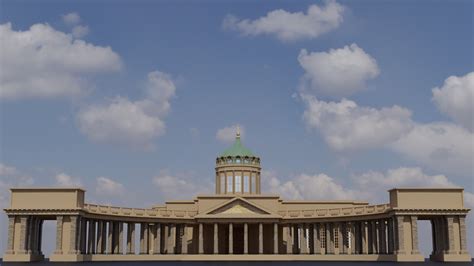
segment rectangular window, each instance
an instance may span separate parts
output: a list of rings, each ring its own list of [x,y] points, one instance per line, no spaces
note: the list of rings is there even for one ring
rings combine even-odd
[[[221,175],[220,178],[220,193],[225,193],[225,187],[226,189],[225,183],[226,179],[225,181],[225,175]]]
[[[244,186],[243,190],[245,190],[242,192],[247,193],[251,192],[250,191],[250,189],[249,184],[250,186],[249,180],[249,176],[247,175],[245,175],[243,181],[243,186]]]
[[[339,231],[338,228],[334,228],[333,234],[334,240],[334,244],[335,248],[339,248],[339,239],[338,235]]]
[[[232,193],[233,191],[233,177],[231,176],[227,176],[227,193]]]
[[[235,178],[235,191],[236,193],[240,193],[241,192],[241,188],[242,184],[241,181],[241,177],[240,175],[236,175]]]
[[[256,193],[256,179],[255,175],[252,175],[251,178],[251,193]]]

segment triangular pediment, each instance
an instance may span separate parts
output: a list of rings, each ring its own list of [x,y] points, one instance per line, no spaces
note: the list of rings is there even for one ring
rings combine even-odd
[[[196,218],[228,218],[232,217],[239,218],[276,218],[277,216],[271,211],[265,208],[247,200],[243,198],[239,197],[234,198],[205,211],[204,213],[198,215]]]
[[[254,205],[250,204],[239,199],[237,199],[222,206],[210,212],[207,213],[210,214],[270,214],[260,208],[259,208]]]

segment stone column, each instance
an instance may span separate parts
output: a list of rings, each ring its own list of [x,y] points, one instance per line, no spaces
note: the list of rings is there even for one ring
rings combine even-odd
[[[203,224],[201,223],[199,223],[199,229],[198,227],[199,234],[198,251],[199,254],[204,254],[203,237]]]
[[[244,254],[248,254],[248,224],[246,223],[244,223]]]
[[[97,231],[96,248],[96,253],[98,254],[102,254],[101,249],[102,248],[101,243],[102,228],[102,221],[98,220],[100,221],[97,221]]]
[[[393,254],[394,252],[394,227],[393,218],[389,218],[388,221],[388,233],[387,231],[388,241],[387,245],[388,247],[388,254]]]
[[[15,227],[15,216],[8,216],[8,237],[6,254],[14,254],[14,245]]]
[[[343,249],[344,244],[343,231],[343,227],[341,223],[337,223],[336,226],[338,230],[337,231],[337,235],[334,237],[337,237],[338,241],[338,251],[337,249],[338,254],[343,254],[344,252],[344,247]]]
[[[233,224],[231,223],[230,222],[229,227],[229,254],[233,254]]]
[[[106,253],[107,239],[107,221],[101,221],[102,225],[102,229],[101,244],[102,248],[101,249],[101,254],[105,254]]]
[[[117,222],[118,232],[118,244],[117,242],[118,250],[118,254],[123,254],[123,222]]]
[[[127,250],[126,254],[135,254],[135,223],[131,222],[130,221],[127,225]]]
[[[87,252],[87,222],[86,218],[82,217],[80,217],[79,222],[78,232],[79,237],[78,242],[78,249],[79,249],[81,254],[86,254]]]
[[[362,254],[368,254],[368,225],[366,221],[364,221],[360,224],[362,224],[361,228],[362,246]]]
[[[354,222],[350,222],[349,224],[350,230],[350,245],[348,250],[348,254],[355,254],[356,246],[356,241],[355,228],[355,224]]]
[[[300,253],[303,254],[308,254],[307,244],[307,240],[305,232],[306,227],[305,224],[301,224],[298,226],[299,230],[299,237]]]
[[[182,231],[181,253],[183,254],[187,254],[188,252],[188,227],[185,223],[184,225],[183,223],[182,228],[183,233]]]
[[[140,251],[141,249],[141,254],[148,254],[149,250],[149,228],[148,223],[142,223],[143,230],[140,232],[144,234],[141,237],[141,246]]]
[[[378,251],[382,254],[387,254],[387,247],[386,249],[387,243],[387,228],[386,221],[384,220],[380,220],[379,223],[380,242],[380,251]]]
[[[32,254],[34,238],[34,228],[35,218],[32,216],[31,215],[28,219],[27,225],[26,240],[26,246],[27,254]]]
[[[460,245],[460,253],[462,254],[466,254],[470,253],[467,251],[467,234],[465,220],[465,216],[459,216],[459,227]]]
[[[444,219],[446,219],[447,231],[447,240],[448,240],[447,244],[448,249],[446,253],[449,254],[456,254],[455,241],[453,224],[454,222],[454,216],[448,216]]]
[[[289,224],[285,226],[286,230],[286,237],[287,241],[286,246],[286,254],[292,254],[293,252],[293,244],[292,246],[293,241],[292,234],[291,235],[291,230],[292,226]]]
[[[417,220],[417,216],[411,216],[410,219],[411,224],[412,248],[412,254],[420,254],[420,252],[418,248],[418,233]]]
[[[170,241],[168,242],[169,246],[168,245],[169,254],[176,254],[176,248],[177,244],[176,235],[176,224],[170,224]]]
[[[334,234],[332,224],[328,223],[326,223],[326,254],[334,254]]]
[[[119,254],[119,222],[115,221],[113,223],[113,254]]]
[[[88,224],[87,242],[87,249],[86,253],[88,254],[92,254],[92,242],[95,240],[92,237],[93,234],[92,229],[93,231],[93,227],[92,225],[93,221],[91,220],[86,220],[88,221],[84,224],[86,225]]]
[[[114,228],[113,223],[112,221],[108,221],[108,228],[107,245],[107,254],[113,254],[113,234]]]
[[[26,216],[20,216],[20,233],[19,244],[20,242],[19,250],[15,253],[18,254],[26,254],[27,252],[27,233],[28,227],[27,229],[28,223],[28,217]]]
[[[259,228],[258,226],[259,230],[258,230],[259,232],[259,254],[263,254],[263,224],[261,223],[259,223]]]
[[[278,254],[279,253],[278,250],[279,243],[278,240],[278,223],[274,223],[274,229],[273,227],[274,234],[273,238],[274,244],[273,252],[274,254]]]
[[[42,239],[43,231],[42,233],[43,225],[44,220],[40,220],[39,226],[38,239],[39,239],[38,242],[38,251],[41,256],[43,254],[42,249]]]
[[[405,241],[404,236],[404,217],[402,216],[396,216],[395,219],[395,224],[396,234],[395,232],[396,239],[395,254],[406,254],[404,242]]]
[[[377,246],[377,224],[375,220],[372,220],[370,223],[370,227],[371,231],[370,235],[371,235],[371,242],[370,240],[372,254],[376,254],[378,253]]]
[[[60,215],[59,215],[57,216],[56,217],[56,228],[55,251],[52,253],[57,254],[63,254],[63,249],[62,245],[63,237],[63,230],[64,216]]]
[[[154,242],[153,246],[154,246],[153,250],[153,254],[160,254],[161,252],[161,224],[157,223],[155,223],[154,226]]]
[[[214,223],[214,231],[213,229],[214,237],[213,250],[214,254],[218,254],[218,224],[216,223]]]
[[[78,216],[70,216],[70,235],[69,237],[70,241],[69,248],[70,246],[69,253],[70,254],[78,254],[79,252],[77,249],[77,232]]]
[[[313,242],[314,240],[313,246],[313,250],[314,254],[321,254],[321,246],[320,231],[320,227],[317,223],[313,225]]]

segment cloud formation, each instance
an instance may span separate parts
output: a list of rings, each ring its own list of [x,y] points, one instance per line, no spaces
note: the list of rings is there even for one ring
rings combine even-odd
[[[198,194],[208,193],[212,191],[210,188],[214,186],[206,180],[195,181],[195,180],[188,178],[183,178],[174,176],[164,173],[159,175],[152,178],[152,182],[154,186],[158,189],[159,194],[162,198],[164,200],[186,199],[188,200]]]
[[[368,107],[358,106],[354,101],[343,99],[339,102],[327,102],[319,100],[316,97],[302,94],[301,97],[306,106],[306,110],[304,111],[303,118],[307,126],[318,130],[323,138],[331,148],[337,151],[375,148],[386,145],[396,140],[409,131],[412,127],[411,114],[409,110],[395,105],[388,108],[377,109]]]
[[[430,175],[423,172],[421,168],[415,167],[399,167],[401,168],[390,169],[385,172],[369,171],[358,175],[354,175],[348,180],[339,180],[323,173],[317,174],[311,174],[303,173],[286,180],[281,180],[274,171],[262,171],[262,180],[268,192],[280,194],[284,199],[327,200],[369,200],[370,204],[385,203],[389,202],[388,197],[387,190],[398,187],[458,187],[455,183],[451,182],[445,175]],[[465,191],[465,202],[468,207],[474,207],[474,194],[470,192]],[[366,188],[370,185],[370,189]]]
[[[245,127],[239,124],[235,124],[230,126],[219,129],[216,133],[216,139],[224,143],[233,143],[235,139],[238,127],[240,130],[241,138],[244,138],[245,134]]]
[[[75,177],[68,175],[64,173],[59,173],[61,174],[57,174],[54,178],[55,178],[56,185],[62,187],[82,187],[82,182],[81,184],[80,178]]]
[[[96,46],[81,40],[75,39],[70,35],[56,30],[47,24],[36,24],[31,26],[29,30],[23,31],[14,31],[10,23],[0,25],[0,55],[0,65],[4,66],[0,74],[0,98],[8,99],[74,97],[85,94],[92,89],[87,79],[97,73],[111,72],[120,70],[122,66],[121,58],[109,47]]]
[[[115,196],[123,194],[125,192],[123,184],[106,177],[98,177],[96,181],[97,181],[96,186],[96,192],[98,195],[111,196]]]
[[[92,105],[87,106],[81,109],[77,115],[77,121],[81,132],[93,141],[100,142],[124,144],[133,147],[138,148],[149,149],[153,148],[153,140],[165,133],[165,124],[163,120],[168,113],[170,108],[170,100],[175,94],[176,88],[173,81],[169,75],[159,71],[149,72],[145,92],[145,98],[137,101],[132,101],[127,98],[118,96],[102,104]]]
[[[321,35],[339,27],[343,20],[343,15],[344,7],[335,1],[326,1],[324,6],[320,7],[317,5],[310,5],[306,13],[302,12],[298,12],[292,13],[282,9],[274,10],[269,12],[264,16],[254,20],[246,19],[240,19],[232,15],[227,15],[223,22],[223,28],[229,30],[237,31],[246,36],[268,35],[272,35],[280,40],[285,42],[316,38]]]
[[[416,124],[412,130],[390,145],[390,148],[406,157],[432,169],[446,173],[452,173],[466,175],[472,175],[474,172],[474,156],[473,152],[474,148],[474,134],[464,128],[452,123],[436,122],[424,124]]]
[[[74,12],[69,13],[64,15],[62,15],[62,19],[64,23],[71,25],[75,25],[79,23],[80,23],[81,19],[78,13]]]
[[[355,44],[338,49],[332,49],[327,52],[314,52],[308,53],[305,49],[301,50],[298,59],[300,66],[306,71],[302,79],[303,84],[303,88],[309,92],[317,92],[334,98],[348,96],[360,91],[366,90],[368,81],[378,76],[380,72],[376,60]]]
[[[432,89],[433,97],[432,99],[441,112],[451,118],[457,123],[471,131],[474,131],[474,72],[470,72],[464,76],[459,77],[457,76],[449,76],[444,82],[443,86],[434,88]]]
[[[89,28],[88,26],[78,25],[74,27],[73,26],[72,32],[71,32],[73,36],[77,39],[83,38],[85,36],[89,33]]]

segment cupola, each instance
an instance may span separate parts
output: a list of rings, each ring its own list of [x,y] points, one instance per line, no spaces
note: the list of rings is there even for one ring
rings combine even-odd
[[[216,194],[260,194],[260,158],[242,144],[240,132],[238,127],[236,134],[235,140],[232,146],[227,149],[218,156],[216,160]]]

